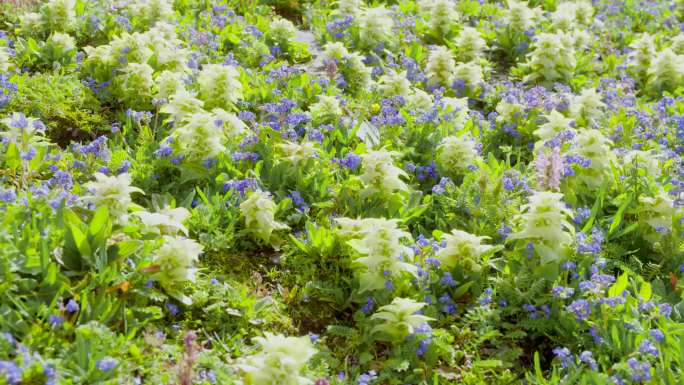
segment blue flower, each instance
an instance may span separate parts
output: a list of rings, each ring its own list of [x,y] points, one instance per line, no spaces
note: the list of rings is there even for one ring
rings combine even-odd
[[[103,372],[108,372],[116,367],[118,363],[116,359],[110,357],[106,357],[96,362],[96,367]]]
[[[562,368],[567,368],[572,361],[572,355],[569,349],[565,347],[558,347],[553,349],[553,352],[556,357],[556,358],[560,359]]]
[[[583,299],[579,299],[574,301],[566,307],[566,310],[575,314],[577,321],[581,321],[586,320],[591,313],[591,309],[590,305],[588,301]]]
[[[580,361],[581,361],[589,366],[592,370],[596,370],[597,368],[597,364],[594,358],[593,357],[592,352],[588,351],[585,351],[580,354]]]
[[[0,375],[4,375],[5,379],[9,385],[17,385],[21,384],[22,380],[23,371],[14,362],[10,361],[0,361]]]
[[[640,345],[639,348],[639,352],[643,354],[650,354],[655,357],[659,356],[659,351],[657,347],[656,347],[648,340],[643,340]]]
[[[660,343],[664,341],[665,336],[663,332],[659,329],[655,328],[657,329],[651,329],[650,333],[649,333],[652,338],[657,342]]]
[[[79,311],[80,309],[79,303],[72,299],[70,299],[67,303],[66,308],[65,308],[68,313],[75,313]]]
[[[64,321],[64,318],[60,316],[56,315],[50,315],[48,319],[48,323],[52,326],[54,327],[58,327],[62,325]]]

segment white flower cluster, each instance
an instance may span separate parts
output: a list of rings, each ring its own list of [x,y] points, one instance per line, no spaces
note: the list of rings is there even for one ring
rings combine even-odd
[[[133,215],[139,218],[143,227],[142,231],[146,233],[151,233],[159,235],[177,235],[179,232],[187,236],[189,232],[183,223],[190,215],[189,211],[183,207],[177,208],[164,207],[163,209],[157,212],[139,211],[133,213]]]
[[[577,155],[590,161],[589,167],[580,167],[576,173],[577,178],[586,184],[590,189],[594,190],[602,185],[611,172],[611,163],[615,158],[611,150],[611,141],[602,134],[599,130],[593,129],[586,129],[580,131],[575,137],[570,153],[572,155]]]
[[[677,212],[674,205],[674,201],[668,193],[661,188],[653,197],[639,197],[639,203],[642,205],[639,209],[639,214],[656,232],[664,232],[672,230],[673,215]]]
[[[518,33],[522,33],[535,27],[538,20],[542,18],[542,11],[539,7],[529,9],[527,1],[507,0],[508,10],[505,18],[505,22],[511,30]]]
[[[226,151],[226,147],[225,143],[226,139],[236,136],[245,131],[246,127],[235,115],[224,110],[217,108],[209,112],[203,111],[192,113],[184,117],[174,128],[170,137],[174,139],[178,152],[184,156],[188,161],[201,161],[215,158]]]
[[[590,26],[593,20],[594,10],[593,6],[587,1],[567,1],[558,4],[555,11],[551,15],[551,20],[553,28],[569,31],[581,27],[586,27]]]
[[[518,230],[508,236],[507,240],[523,239],[533,242],[535,247],[541,257],[541,261],[557,260],[562,256],[564,247],[572,243],[573,238],[570,232],[573,228],[567,220],[572,214],[562,201],[563,195],[559,193],[540,191],[530,196],[528,204],[522,206],[522,213],[517,216],[516,220],[519,224]]]
[[[480,33],[476,28],[465,26],[461,30],[455,41],[455,45],[457,48],[459,60],[466,62],[480,59],[487,48],[486,42],[482,37]]]
[[[331,62],[335,64],[335,70],[341,74],[346,84],[345,89],[358,93],[369,88],[372,83],[371,74],[373,70],[364,64],[362,56],[357,52],[350,53],[342,43],[338,42],[324,44],[323,59],[327,62]]]
[[[490,245],[482,244],[482,242],[491,238],[486,236],[477,236],[464,231],[455,229],[449,234],[445,234],[442,239],[446,241],[446,246],[437,252],[436,257],[440,260],[442,265],[448,269],[452,269],[458,265],[462,266],[467,271],[472,271],[477,272],[481,270],[481,257],[494,247]]]
[[[14,64],[12,63],[8,48],[4,46],[0,46],[0,72],[4,72],[6,73],[13,69],[14,68]]]
[[[389,11],[383,6],[368,8],[362,10],[357,20],[359,31],[359,38],[361,46],[368,48],[374,48],[380,43],[391,41],[392,33],[393,21]]]
[[[397,72],[393,70],[389,70],[381,76],[378,82],[378,88],[383,95],[387,97],[400,96],[405,98],[409,96],[411,85],[410,81],[407,78],[407,72],[405,71]]]
[[[340,106],[340,103],[337,97],[326,95],[320,95],[317,102],[313,104],[309,107],[309,112],[312,122],[315,124],[336,123],[339,118],[341,117],[343,112]]]
[[[469,137],[464,135],[462,136],[449,136],[444,138],[437,149],[438,154],[437,161],[440,166],[448,173],[461,173],[467,170],[468,167],[476,164],[479,158],[475,141]]]
[[[647,72],[649,84],[649,87],[655,90],[673,90],[682,85],[682,81],[684,78],[684,55],[677,55],[672,49],[668,47],[657,53]]]
[[[390,152],[382,150],[368,152],[360,156],[362,161],[363,174],[359,176],[365,187],[365,193],[370,194],[378,192],[382,193],[400,191],[408,191],[408,187],[405,182],[399,178],[408,176],[401,168],[394,166],[392,158],[398,154],[395,152]]]
[[[555,138],[559,134],[565,132],[574,132],[575,131],[571,124],[572,123],[572,119],[566,117],[561,113],[554,109],[545,116],[546,122],[538,126],[538,128],[532,133],[540,139],[535,144],[535,148],[538,148],[542,146],[547,142]]]
[[[0,123],[3,123],[6,129],[0,131],[0,136],[4,141],[15,144],[20,151],[28,151],[33,146],[46,146],[48,142],[44,135],[46,127],[39,119],[24,116],[24,114],[15,112],[11,115],[1,120]]]
[[[527,82],[535,82],[541,80],[548,82],[560,81],[569,82],[573,75],[577,64],[576,60],[575,41],[572,34],[564,32],[558,32],[554,33],[541,33],[535,36],[535,41],[533,44],[533,51],[528,54],[528,60],[526,65],[532,72],[523,79]]]
[[[421,12],[425,17],[426,22],[430,31],[437,36],[442,37],[447,35],[455,24],[459,21],[459,15],[456,10],[456,4],[450,0],[424,0],[419,3]]]
[[[451,87],[454,79],[454,75],[456,64],[451,52],[447,47],[442,46],[438,46],[430,51],[427,61],[426,70],[429,85],[440,85],[446,87]]]
[[[637,74],[643,76],[648,70],[652,60],[655,55],[656,51],[655,41],[653,36],[647,33],[643,33],[630,44],[631,51],[628,56],[629,62],[629,66],[634,69]]]
[[[189,52],[178,38],[172,25],[162,22],[157,22],[151,29],[143,33],[126,33],[113,37],[109,44],[102,45],[95,47],[84,47],[87,56],[82,63],[83,72],[97,80],[103,82],[112,80],[114,87],[113,94],[128,105],[138,108],[142,105],[149,106],[153,97],[162,98],[170,97],[168,87],[158,96],[153,93],[160,87],[155,87],[155,75],[168,71],[175,73],[177,78],[190,71],[187,66]],[[171,75],[165,74],[163,79],[168,79]],[[110,78],[115,73],[114,80]]]
[[[281,45],[287,44],[290,40],[294,38],[295,34],[297,33],[297,29],[294,24],[290,21],[286,19],[282,18],[275,18],[270,22],[269,29],[269,35],[271,39]]]
[[[595,124],[596,120],[602,116],[605,105],[602,101],[601,96],[594,88],[588,88],[583,90],[577,95],[573,96],[570,102],[570,116],[575,119],[576,122],[593,123]]]
[[[93,204],[96,207],[107,207],[110,216],[117,222],[125,222],[128,216],[127,215],[129,207],[132,204],[131,193],[138,192],[144,192],[138,188],[131,185],[131,178],[129,174],[125,173],[114,176],[108,176],[98,172],[94,176],[95,180],[87,183],[83,186],[91,193],[83,198],[85,202]]]
[[[239,79],[239,72],[232,66],[226,66],[219,64],[206,64],[202,69],[198,77],[199,93],[200,99],[204,101],[207,108],[213,108],[215,107],[228,109],[233,107],[236,102],[242,97],[242,85]]]
[[[255,191],[250,194],[249,198],[240,204],[240,210],[245,219],[246,228],[253,230],[256,235],[266,243],[270,242],[273,231],[290,228],[287,225],[276,221],[275,216],[276,204],[267,193],[260,191]]]
[[[453,85],[454,81],[462,81],[464,86],[470,89],[477,87],[483,80],[483,72],[481,66],[474,61],[462,62],[456,63],[451,51],[446,47],[442,46],[438,46],[431,50],[427,60],[426,68],[426,72],[429,84],[443,86],[449,88]],[[479,53],[472,51],[473,47],[464,47],[464,51],[466,56],[479,55]],[[470,52],[465,50],[471,50]]]
[[[159,21],[170,21],[174,19],[175,15],[172,2],[168,0],[134,0],[127,4],[126,7],[131,20],[138,25],[144,27],[148,27],[153,25]]]
[[[194,282],[197,269],[194,266],[203,250],[203,246],[191,239],[179,236],[171,236],[165,235],[163,238],[163,244],[155,253],[153,263],[158,268],[153,275],[154,279],[166,290],[173,295],[177,295],[182,284],[186,282]],[[182,296],[183,301],[187,303],[189,301]]]
[[[309,385],[312,381],[301,375],[308,362],[317,352],[308,336],[294,337],[287,337],[266,332],[264,337],[255,337],[254,341],[259,345],[261,351],[247,357],[237,365],[245,373],[245,383],[253,385]]]
[[[378,218],[353,219],[347,218],[337,218],[337,222],[340,226],[339,233],[343,236],[351,238],[347,243],[358,253],[363,255],[353,261],[360,267],[357,271],[360,285],[359,292],[384,289],[389,277],[407,272],[416,275],[417,267],[411,263],[413,256],[413,251],[408,247],[402,244],[401,239],[411,239],[410,233],[397,228],[398,220]]]
[[[382,306],[371,317],[372,320],[382,320],[382,324],[375,326],[372,330],[373,333],[383,333],[389,335],[390,339],[398,342],[403,340],[407,336],[411,334],[420,326],[426,324],[435,319],[417,313],[428,304],[421,302],[417,302],[411,299],[398,297],[393,299],[390,304]]]

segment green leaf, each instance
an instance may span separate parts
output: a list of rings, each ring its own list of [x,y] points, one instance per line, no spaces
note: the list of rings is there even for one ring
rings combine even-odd
[[[108,210],[106,206],[101,206],[96,210],[94,215],[90,223],[89,228],[89,235],[94,236],[98,234],[103,231],[106,227],[109,220],[109,214]]]
[[[617,229],[620,225],[622,221],[625,211],[632,201],[633,198],[630,194],[629,198],[625,199],[618,209],[609,228],[608,235],[612,235]]]
[[[612,297],[616,297],[621,296],[625,289],[627,288],[628,284],[628,278],[627,273],[623,273],[623,274],[619,276],[615,283],[610,287],[609,292],[609,296]]]
[[[643,282],[640,289],[639,295],[644,301],[648,301],[651,298],[652,294],[652,289],[651,284],[647,282]]]

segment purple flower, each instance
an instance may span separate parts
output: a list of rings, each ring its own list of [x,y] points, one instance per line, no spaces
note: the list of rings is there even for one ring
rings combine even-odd
[[[655,328],[656,329],[651,329],[649,334],[656,342],[660,343],[664,341],[665,336],[663,332],[659,329]]]
[[[10,361],[0,361],[0,375],[4,376],[5,380],[7,381],[8,385],[17,385],[21,384],[22,380],[23,372],[21,368],[17,366],[14,362]]]
[[[67,303],[65,310],[69,313],[73,314],[74,313],[78,312],[80,309],[79,303],[72,299],[70,299]]]
[[[586,320],[591,313],[591,309],[590,305],[588,301],[583,299],[579,299],[574,301],[566,307],[567,311],[574,313],[577,321],[581,321]]]
[[[166,304],[167,311],[168,310],[172,316],[176,316],[179,312],[179,310],[178,306],[172,303],[168,302]]]
[[[64,318],[60,316],[56,315],[50,315],[48,319],[48,323],[52,326],[54,327],[58,327],[62,325],[64,321]]]
[[[562,368],[567,368],[572,361],[572,355],[569,349],[565,347],[558,347],[553,349],[553,352],[556,358],[560,359]]]
[[[597,364],[591,352],[589,351],[585,351],[580,354],[580,361],[581,361],[589,366],[592,370],[596,370],[597,368]]]
[[[106,357],[96,362],[96,367],[103,372],[108,372],[116,367],[118,363],[116,359],[110,357]]]
[[[650,354],[656,357],[659,355],[659,351],[657,347],[656,347],[648,340],[643,340],[640,345],[639,348],[639,352],[643,354]]]
[[[373,309],[375,305],[375,302],[373,298],[369,298],[366,303],[362,308],[362,311],[367,314],[369,314]]]

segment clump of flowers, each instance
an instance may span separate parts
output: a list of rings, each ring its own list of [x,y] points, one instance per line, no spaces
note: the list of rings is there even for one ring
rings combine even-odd
[[[676,212],[674,205],[674,201],[667,192],[661,189],[652,197],[639,197],[639,201],[642,205],[639,210],[640,215],[646,223],[659,233],[664,233],[670,231],[672,228],[673,216]]]
[[[446,36],[451,30],[455,23],[457,23],[459,19],[459,15],[456,10],[456,4],[450,0],[428,0],[421,2],[421,12],[425,15],[429,30],[435,35],[439,37]]]
[[[463,266],[466,271],[472,271],[477,272],[481,270],[481,257],[491,250],[494,246],[483,244],[482,242],[491,238],[486,236],[477,236],[464,231],[455,229],[449,234],[445,234],[441,239],[446,242],[446,246],[440,249],[436,254],[442,265],[448,269],[452,269],[458,265]]]
[[[647,33],[643,33],[630,44],[631,51],[628,57],[629,59],[629,66],[634,69],[637,74],[642,76],[646,74],[656,53],[656,49],[653,36]]]
[[[601,99],[601,95],[593,88],[582,89],[579,95],[573,96],[570,102],[570,116],[574,118],[576,122],[594,123],[599,118],[602,116],[602,110],[605,106]]]
[[[167,101],[173,95],[180,91],[185,91],[184,75],[183,73],[165,70],[156,75],[154,82],[155,84],[154,88],[155,90],[154,95],[156,99]]]
[[[279,145],[279,148],[283,151],[284,155],[284,159],[290,162],[296,166],[300,165],[303,163],[318,156],[318,151],[312,142],[306,142],[302,144],[291,142],[287,142]]]
[[[46,127],[40,120],[26,116],[22,113],[15,113],[6,118],[0,120],[8,129],[0,131],[0,137],[2,137],[4,142],[10,143],[16,146],[21,153],[24,159],[31,158],[30,154],[36,155],[36,147],[43,147],[50,144],[44,136]]]
[[[318,124],[335,123],[341,117],[343,112],[340,106],[339,100],[334,96],[324,95],[320,95],[318,101],[309,107],[309,114],[311,115],[311,119],[314,124]]]
[[[171,96],[168,103],[161,108],[161,113],[171,114],[171,120],[175,122],[182,122],[189,116],[196,113],[200,113],[204,111],[203,108],[204,102],[196,98],[194,93],[189,92],[183,88],[180,88]]]
[[[590,164],[586,167],[579,168],[576,173],[578,179],[585,183],[592,190],[598,188],[605,180],[611,170],[611,162],[614,158],[610,148],[611,142],[598,130],[590,129],[580,131],[575,138],[574,144],[570,151],[571,156],[574,155],[589,160]]]
[[[42,22],[49,30],[58,31],[69,31],[73,30],[77,23],[76,12],[75,14],[76,0],[51,0],[41,7]]]
[[[157,212],[139,211],[132,214],[139,218],[143,226],[143,231],[161,235],[175,235],[179,232],[187,236],[188,232],[187,228],[182,223],[190,216],[190,212],[186,209],[181,207],[177,208],[164,207],[163,209]]]
[[[462,82],[462,85],[467,88],[473,90],[483,81],[483,74],[482,67],[477,63],[473,61],[465,63],[458,63],[455,67],[453,73],[453,78],[455,82]]]
[[[671,48],[665,48],[656,55],[648,70],[648,78],[649,86],[655,90],[674,90],[677,86],[681,85],[684,72],[684,56],[675,54]]]
[[[270,23],[269,35],[271,39],[280,45],[285,45],[296,35],[297,29],[292,22],[286,19],[282,18],[274,18]]]
[[[409,335],[414,333],[416,329],[434,319],[418,313],[428,304],[421,302],[417,302],[411,299],[398,297],[393,299],[392,303],[381,307],[371,317],[372,320],[381,320],[383,323],[374,327],[371,332],[381,334],[380,339],[384,339],[395,342],[401,342]]]
[[[447,47],[442,46],[438,46],[430,51],[426,67],[428,83],[432,85],[439,85],[447,87],[451,87],[454,77],[454,73],[456,69],[456,63],[451,52]]]
[[[58,32],[54,32],[47,40],[43,49],[43,55],[45,60],[49,63],[57,62],[64,63],[69,63],[76,52],[76,43],[73,37],[68,34]]]
[[[138,25],[142,27],[149,27],[160,21],[168,21],[173,19],[175,15],[172,2],[168,0],[135,0],[127,4],[126,8],[132,20]]]
[[[238,366],[244,373],[244,377],[247,384],[262,385],[280,384],[285,385],[309,385],[312,381],[302,375],[302,371],[306,368],[307,363],[317,352],[308,336],[294,337],[288,337],[266,332],[263,337],[255,337],[254,341],[259,345],[260,351],[245,358]]]
[[[205,102],[206,109],[215,107],[227,109],[232,108],[238,100],[242,98],[242,85],[239,79],[239,72],[232,66],[216,64],[209,64],[204,66],[200,72],[197,80],[199,87],[199,98]]]
[[[563,168],[563,160],[561,156],[559,147],[555,147],[550,151],[542,149],[538,150],[534,163],[536,171],[536,180],[539,187],[546,190],[559,190]]]
[[[556,29],[560,29],[568,31],[577,28],[578,24],[582,26],[589,26],[593,19],[594,9],[590,2],[584,1],[578,1],[576,2],[563,2],[557,5],[556,10],[551,15],[552,24]]]
[[[402,244],[401,239],[411,240],[411,234],[396,227],[399,220],[378,218],[353,219],[347,218],[337,218],[337,222],[340,226],[340,234],[351,238],[347,243],[358,253],[363,255],[353,261],[358,265],[359,293],[392,287],[391,278],[400,275],[405,272],[415,275],[418,267],[410,263],[413,257],[413,250]]]
[[[479,31],[475,28],[467,26],[462,28],[458,36],[455,41],[455,44],[457,48],[458,56],[457,54],[458,59],[464,62],[480,59],[484,51],[487,47],[486,41],[481,36]]]
[[[528,3],[525,1],[507,0],[508,10],[505,19],[508,28],[518,33],[523,33],[534,27],[537,20],[542,17],[542,12],[540,8],[535,8],[533,9],[528,7]]]
[[[153,264],[156,268],[153,278],[166,290],[173,295],[177,295],[181,284],[195,281],[196,268],[194,266],[203,250],[203,246],[191,239],[178,236],[171,236],[165,235],[163,238],[163,244],[155,253]],[[184,302],[189,302],[185,297],[179,298]]]
[[[393,21],[389,11],[383,6],[380,7],[368,8],[362,11],[357,20],[359,31],[359,38],[361,46],[368,48],[374,48],[380,43],[389,41],[392,34]]]
[[[563,195],[559,193],[540,191],[530,196],[528,204],[521,207],[523,212],[515,218],[519,225],[518,230],[507,237],[507,241],[522,239],[535,242],[534,247],[540,254],[542,263],[552,260],[559,260],[564,251],[564,247],[572,244],[573,238],[569,231],[573,229],[567,218],[572,216],[572,212],[562,202]]]
[[[477,163],[479,157],[475,141],[467,136],[463,135],[461,136],[449,136],[444,138],[437,149],[438,154],[437,161],[440,166],[445,172],[456,173],[464,172],[470,167]]]
[[[129,107],[149,106],[151,101],[154,83],[153,78],[153,69],[146,63],[141,64],[137,63],[129,63],[122,70],[120,74],[116,76],[114,81],[115,85],[115,95]]]
[[[219,120],[215,114],[204,112],[197,112],[186,117],[176,126],[171,135],[178,147],[179,153],[185,157],[185,159],[192,161],[201,161],[214,158],[227,150],[224,143],[225,137],[224,127],[225,122]]]
[[[547,82],[553,82],[558,81],[569,82],[574,74],[576,63],[576,55],[574,45],[574,40],[571,34],[560,32],[555,33],[541,33],[536,35],[533,50],[528,56],[528,61],[526,65],[532,72],[523,79],[527,82],[535,82],[541,80]]]
[[[83,198],[85,202],[91,203],[96,207],[107,207],[110,215],[116,221],[126,221],[129,207],[132,203],[131,194],[135,192],[144,192],[138,188],[131,185],[131,179],[130,174],[124,173],[114,176],[110,176],[100,173],[94,175],[95,181],[87,182],[84,186],[91,193]]]
[[[398,153],[381,150],[377,151],[371,151],[360,156],[362,161],[363,174],[359,177],[365,186],[365,192],[369,194],[379,192],[383,193],[387,192],[391,193],[397,191],[408,191],[408,186],[399,178],[407,176],[406,172],[393,164],[393,158]]]
[[[539,125],[537,129],[532,133],[540,139],[535,146],[538,147],[554,139],[560,134],[568,132],[574,132],[572,125],[572,119],[566,117],[555,109],[545,116],[547,121],[543,124]]]
[[[275,215],[276,205],[268,193],[260,191],[255,191],[250,194],[249,198],[240,204],[240,210],[245,219],[245,224],[247,228],[251,230],[262,240],[267,243],[271,241],[272,233],[277,230],[290,228],[286,225],[275,220]]]
[[[387,97],[400,96],[405,98],[409,95],[411,83],[406,76],[406,71],[397,72],[393,70],[390,70],[379,78],[378,87],[382,94]]]

